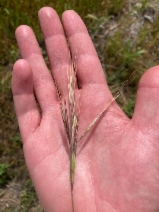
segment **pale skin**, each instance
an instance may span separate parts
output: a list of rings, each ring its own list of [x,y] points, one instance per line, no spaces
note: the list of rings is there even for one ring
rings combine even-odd
[[[131,120],[126,116],[116,103],[113,103],[96,125],[78,144],[77,151],[76,166],[74,188],[74,202],[75,212],[135,212],[159,212],[159,100],[158,92],[159,88],[159,65],[150,69],[144,74],[140,80],[138,88],[134,113]],[[23,59],[18,60],[13,67],[12,87],[16,112],[23,142],[24,153],[27,166],[38,196],[43,207],[46,212],[72,212],[69,161],[69,148],[62,121],[55,87],[51,75],[46,66],[32,29],[23,25],[16,30],[16,36],[21,54]],[[71,53],[73,57],[78,56],[76,63],[78,68],[77,75],[81,85],[81,89],[76,91],[80,94],[80,106],[79,137],[87,127],[100,112],[110,101],[112,97],[106,82],[102,68],[85,26],[79,16],[73,11],[65,11],[62,17],[62,26],[57,14],[52,8],[46,7],[39,10],[39,18],[46,45],[51,71],[55,77],[63,98],[67,98],[67,71],[69,64],[68,47],[65,36],[66,34]],[[37,107],[36,100],[37,100],[41,110]]]

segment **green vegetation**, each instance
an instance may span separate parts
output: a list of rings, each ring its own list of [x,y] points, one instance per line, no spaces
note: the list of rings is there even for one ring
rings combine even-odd
[[[24,185],[24,189],[20,195],[21,206],[21,210],[24,212],[28,212],[31,207],[36,206],[37,202],[37,198],[34,187],[31,180],[29,179],[27,179]],[[38,211],[40,212],[40,210]]]
[[[38,10],[44,6],[50,6],[57,10],[58,14],[61,16],[62,12],[67,9],[73,9],[77,11],[86,24],[99,55],[104,69],[106,73],[108,83],[113,94],[115,94],[119,88],[131,73],[135,71],[136,78],[130,85],[126,87],[124,92],[118,100],[118,102],[129,116],[132,117],[135,98],[135,93],[138,81],[140,77],[148,68],[157,64],[159,56],[159,20],[157,12],[153,23],[143,18],[143,13],[151,7],[151,2],[147,0],[140,1],[140,4],[132,4],[130,8],[129,0],[107,0],[103,1],[91,0],[56,0],[52,1],[46,0],[34,0],[30,1],[16,0],[1,0],[0,5],[0,62],[0,150],[0,187],[3,187],[13,180],[21,182],[22,186],[22,190],[20,194],[21,209],[18,211],[27,212],[31,207],[35,206],[38,201],[34,189],[27,172],[23,157],[21,140],[15,116],[10,83],[11,79],[11,70],[14,62],[20,57],[14,33],[16,28],[21,24],[25,24],[32,27],[36,35],[40,45],[42,48],[43,39],[41,34],[37,16]],[[130,30],[137,32],[136,37],[130,37]],[[134,10],[141,18],[139,21],[133,14]],[[132,30],[133,25],[138,27]],[[155,0],[156,6],[159,1]]]
[[[0,52],[0,59],[3,63],[7,63],[9,61],[7,60],[14,62],[18,51],[17,48],[15,37],[14,33],[16,28],[20,25],[25,24],[31,26],[34,30],[38,40],[41,41],[42,39],[40,28],[38,21],[37,14],[39,9],[44,6],[50,6],[56,9],[59,14],[61,15],[64,10],[69,9],[75,9],[79,14],[83,16],[83,17],[89,13],[94,13],[100,11],[101,6],[102,8],[102,3],[99,2],[101,1],[91,0],[82,0],[78,1],[70,0],[60,0],[51,1],[47,0],[19,1],[14,0],[12,1],[6,0],[2,0],[0,4],[1,8],[1,13],[0,26],[1,36],[0,47],[1,45]]]
[[[9,166],[8,164],[3,163],[1,164],[0,165],[0,186],[3,186],[8,182],[9,178],[7,170]]]

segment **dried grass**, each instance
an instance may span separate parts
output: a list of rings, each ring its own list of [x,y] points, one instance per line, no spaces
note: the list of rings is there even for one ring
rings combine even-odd
[[[99,120],[103,115],[107,109],[111,106],[114,101],[120,96],[124,89],[126,85],[130,84],[133,81],[134,77],[134,71],[131,75],[124,83],[120,88],[116,94],[112,99],[106,106],[99,114],[91,123],[88,127],[78,139],[78,124],[79,118],[78,105],[75,99],[75,88],[78,87],[77,83],[77,79],[76,75],[77,71],[76,62],[77,57],[75,57],[74,60],[70,59],[70,64],[68,76],[68,100],[64,99],[63,101],[61,97],[60,91],[56,83],[55,78],[54,80],[58,98],[60,106],[62,119],[63,121],[64,126],[66,135],[69,143],[70,153],[70,181],[71,185],[72,201],[72,210],[74,211],[73,189],[74,183],[75,168],[76,158],[77,143],[88,133]]]

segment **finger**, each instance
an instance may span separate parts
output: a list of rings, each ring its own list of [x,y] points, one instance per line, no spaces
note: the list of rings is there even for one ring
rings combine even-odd
[[[155,129],[158,128],[159,124],[159,109],[158,111],[159,105],[159,99],[158,95],[159,85],[159,66],[155,66],[147,71],[142,77],[139,83],[137,94],[136,101],[135,109],[132,121],[137,125],[135,126],[141,127],[145,126],[150,127]]]
[[[90,37],[84,24],[80,17],[79,18],[78,14],[73,11],[67,11],[63,13],[62,19],[65,31],[68,38],[71,49],[71,54],[75,56],[76,54],[77,56],[77,67],[78,71],[77,72],[78,78],[83,87],[84,86],[90,84],[105,84],[105,77],[99,60],[95,49]]]
[[[32,69],[33,73],[33,82],[36,95],[37,98],[40,106],[43,112],[52,107],[54,103],[57,99],[56,92],[53,81],[51,75],[48,70],[45,63],[40,51],[39,46],[36,39],[34,34],[31,28],[27,26],[21,25],[23,26],[18,27],[16,31],[16,36],[22,57],[28,61]]]
[[[110,102],[113,98],[107,85],[102,67],[97,55],[96,51],[89,35],[85,25],[81,19],[78,14],[73,11],[67,11],[63,13],[62,19],[64,28],[66,33],[73,57],[77,56],[76,64],[77,66],[77,76],[79,81],[82,88],[82,94],[80,97],[80,113],[82,113],[82,118],[80,118],[80,122],[85,124],[82,124],[79,130],[82,134],[89,125],[99,114]],[[114,111],[118,112],[123,114],[117,104],[113,104]]]
[[[33,91],[33,78],[31,68],[27,61],[21,59],[16,62],[13,68],[12,79],[12,89],[15,107],[17,117],[23,141],[32,133],[34,132],[39,125],[40,121],[40,116],[36,103]]]
[[[63,29],[62,25],[58,16],[55,10],[49,7],[43,7],[39,12],[39,18],[41,27],[45,41],[47,51],[49,59],[51,69],[54,77],[55,77],[58,87],[60,87],[60,90],[63,96],[66,94],[68,89],[67,82],[67,73],[69,65],[69,54],[68,47]]]

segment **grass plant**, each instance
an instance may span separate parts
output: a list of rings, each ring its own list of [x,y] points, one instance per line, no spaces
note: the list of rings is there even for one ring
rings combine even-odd
[[[77,86],[77,82],[76,73],[77,69],[75,61],[70,60],[70,66],[68,72],[68,100],[62,100],[61,96],[60,91],[56,82],[56,79],[54,78],[58,99],[60,104],[61,114],[65,130],[66,135],[68,140],[70,151],[70,180],[71,188],[72,202],[72,206],[73,212],[74,212],[74,200],[73,195],[74,177],[75,171],[76,157],[76,153],[78,138],[78,122],[79,118],[76,101],[75,100],[75,87]]]
[[[24,188],[20,195],[21,209],[23,212],[27,212],[31,210],[29,209],[34,206],[36,206],[37,202],[37,198],[33,184],[31,180],[29,179],[27,179],[24,185]],[[39,211],[37,212],[41,212],[43,211],[42,208],[41,209],[39,205]]]
[[[1,164],[0,165],[0,187],[6,185],[6,184],[9,180],[9,176],[7,170],[9,166],[8,164],[3,163]]]
[[[80,102],[76,102],[75,89],[78,85],[76,75],[78,68],[76,65],[76,58],[77,60],[76,56],[75,59],[70,61],[70,66],[68,76],[68,100],[64,99],[63,101],[61,96],[60,91],[56,82],[56,80],[53,76],[55,84],[60,107],[61,111],[61,114],[63,122],[66,135],[68,140],[70,151],[70,182],[71,186],[72,204],[72,208],[73,212],[74,212],[74,198],[73,193],[74,181],[76,162],[76,157],[77,145],[81,140],[94,126],[100,119],[106,111],[112,104],[121,94],[126,86],[133,81],[134,77],[132,72],[132,74],[123,84],[118,90],[116,94],[112,99],[106,106],[90,124],[82,134],[79,138],[78,131],[79,112],[78,109]]]

